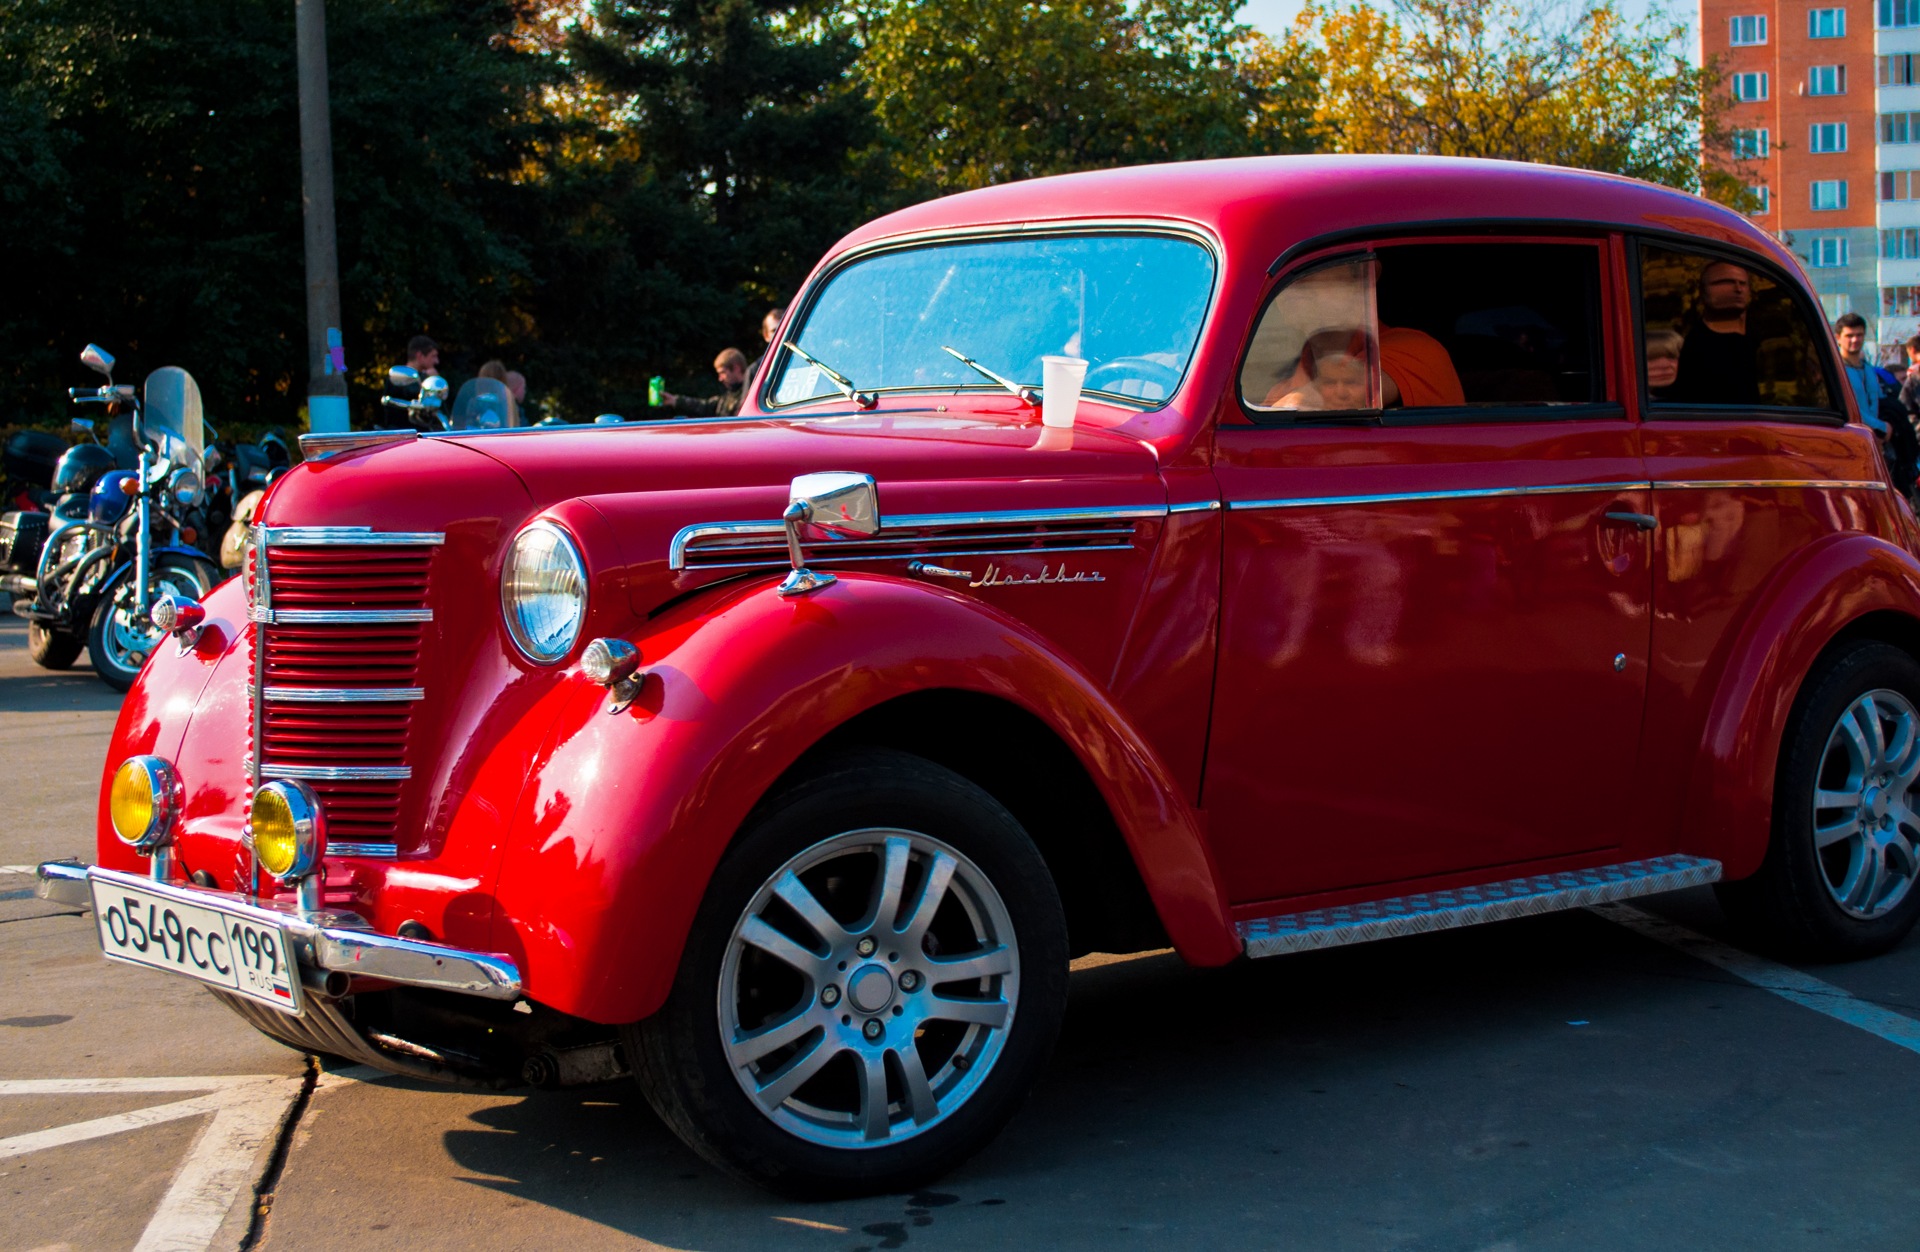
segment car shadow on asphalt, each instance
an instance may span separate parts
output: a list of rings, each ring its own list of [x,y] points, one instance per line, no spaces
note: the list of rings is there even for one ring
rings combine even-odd
[[[848,1236],[844,1248],[1081,1239],[1102,1228],[1121,1244],[1176,1236],[1196,1246],[1260,1243],[1286,1230],[1309,1246],[1467,1247],[1533,1232],[1584,1230],[1599,1240],[1635,1206],[1675,1204],[1687,1212],[1648,1247],[1753,1234],[1756,1246],[1774,1244],[1783,1189],[1817,1206],[1820,1185],[1844,1186],[1844,1173],[1774,1143],[1779,1118],[1809,1117],[1845,1083],[1791,1060],[1797,1031],[1814,1035],[1807,1048],[1884,1047],[1583,911],[1207,970],[1189,970],[1168,953],[1076,971],[1062,1042],[1024,1111],[978,1157],[919,1194],[815,1204],[784,1202],[718,1173],[677,1142],[630,1085],[533,1095],[483,1110],[444,1141],[469,1182],[673,1247],[766,1248],[779,1222]],[[1920,1108],[1919,1095],[1883,1112],[1891,1136]],[[1702,1172],[1675,1171],[1672,1160],[1703,1162]],[[1688,907],[1710,920],[1711,896]]]

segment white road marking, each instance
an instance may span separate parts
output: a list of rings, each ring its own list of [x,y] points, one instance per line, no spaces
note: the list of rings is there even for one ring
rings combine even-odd
[[[212,1115],[191,1146],[136,1247],[136,1252],[202,1252],[213,1243],[229,1213],[243,1196],[251,1197],[257,1163],[293,1107],[303,1079],[276,1075],[225,1075],[196,1077],[0,1080],[0,1095],[107,1094],[201,1092],[192,1098],[1,1139],[1,1159],[198,1116]]]
[[[1646,937],[1714,965],[1751,984],[1798,1005],[1871,1033],[1903,1049],[1920,1053],[1920,1021],[1862,1000],[1837,986],[1800,971],[1716,941],[1666,919],[1622,903],[1593,906],[1588,911]]]

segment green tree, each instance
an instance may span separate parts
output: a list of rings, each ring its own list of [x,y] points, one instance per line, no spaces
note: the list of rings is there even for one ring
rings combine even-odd
[[[1312,52],[1296,39],[1277,46],[1232,20],[1238,0],[1077,0],[1046,4],[977,0],[894,0],[857,16],[865,48],[858,66],[899,170],[928,190],[951,191],[1083,168],[1304,149],[1307,145],[1315,69]]]
[[[1712,195],[1744,206],[1747,194],[1726,123],[1730,100],[1719,65],[1693,66],[1687,24],[1657,9],[1637,25],[1629,25],[1612,0],[1579,9],[1523,7],[1512,0],[1396,0],[1396,14],[1358,3],[1304,11],[1301,24],[1324,48],[1325,86],[1313,119],[1326,145],[1338,151],[1423,153],[1531,161],[1610,171]]]

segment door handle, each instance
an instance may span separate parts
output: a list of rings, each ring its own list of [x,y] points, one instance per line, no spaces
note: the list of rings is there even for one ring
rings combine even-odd
[[[1608,521],[1631,525],[1640,530],[1647,531],[1657,527],[1658,523],[1656,517],[1646,514],[1627,511],[1610,511],[1604,515]]]

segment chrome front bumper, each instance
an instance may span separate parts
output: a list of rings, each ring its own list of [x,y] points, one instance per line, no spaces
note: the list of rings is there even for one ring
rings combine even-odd
[[[92,907],[92,882],[119,883],[191,904],[215,901],[264,925],[278,926],[287,934],[299,960],[303,981],[310,985],[333,974],[376,979],[389,983],[448,991],[494,1000],[511,1001],[522,997],[522,981],[517,965],[508,957],[375,933],[357,914],[328,912],[306,914],[289,902],[264,900],[57,860],[37,866],[36,893],[42,899],[78,907]]]

